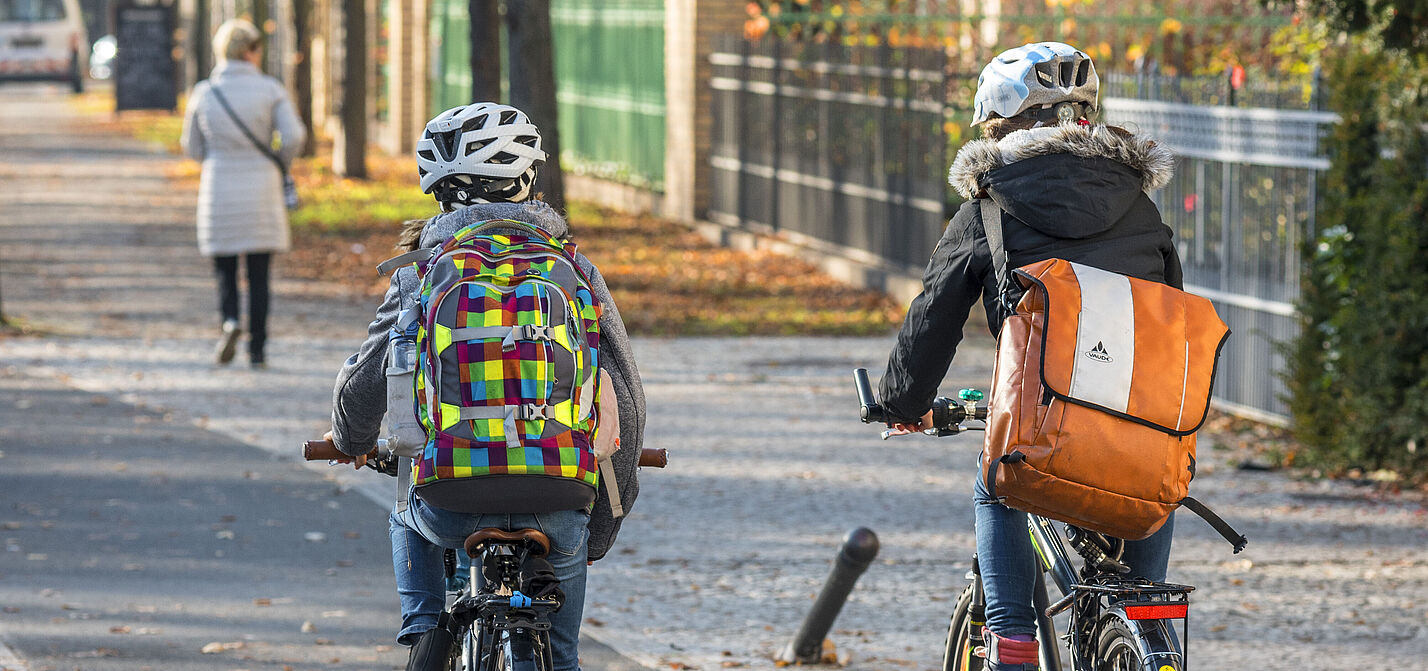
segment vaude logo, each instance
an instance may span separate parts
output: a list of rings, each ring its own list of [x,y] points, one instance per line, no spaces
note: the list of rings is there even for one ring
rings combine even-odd
[[[1085,356],[1095,361],[1103,363],[1109,363],[1113,362],[1113,358],[1108,353],[1104,347],[1102,342],[1098,341],[1097,345],[1092,349],[1085,352]]]

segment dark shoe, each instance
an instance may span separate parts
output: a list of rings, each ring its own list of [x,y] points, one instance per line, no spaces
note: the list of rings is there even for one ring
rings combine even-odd
[[[250,359],[250,367],[254,370],[262,370],[267,369],[267,365],[265,361],[262,357],[259,357]]]
[[[242,332],[237,322],[231,321],[225,321],[222,327],[221,334],[215,350],[216,364],[225,365],[232,361],[236,352],[236,346]]]
[[[406,671],[442,671],[446,668],[455,646],[455,640],[452,634],[446,627],[438,626],[421,634],[411,649]]]

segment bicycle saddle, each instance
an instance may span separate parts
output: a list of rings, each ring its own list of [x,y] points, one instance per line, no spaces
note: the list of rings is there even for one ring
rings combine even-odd
[[[491,542],[524,544],[533,550],[533,556],[543,557],[549,552],[550,542],[547,536],[539,530],[533,529],[525,529],[510,531],[497,528],[486,528],[477,531],[469,536],[464,543],[465,551],[472,557],[478,556],[483,545]]]

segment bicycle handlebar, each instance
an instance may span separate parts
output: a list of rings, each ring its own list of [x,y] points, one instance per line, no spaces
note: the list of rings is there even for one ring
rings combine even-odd
[[[987,405],[974,405],[974,401],[981,398],[981,393],[966,394],[974,390],[964,390],[964,402],[945,397],[935,398],[932,405],[932,428],[925,431],[930,435],[943,436],[955,434],[972,427],[964,427],[960,425],[969,419],[983,421],[987,419]],[[888,416],[885,409],[878,403],[870,384],[866,369],[857,367],[854,371],[854,382],[860,405],[860,418],[863,423],[879,422],[890,426],[893,422]],[[890,433],[884,432],[884,438],[890,437]]]
[[[311,461],[334,460],[338,459],[351,460],[353,457],[339,451],[334,444],[326,440],[308,440],[303,443],[302,449],[303,459]],[[643,448],[640,453],[638,465],[644,467],[663,468],[667,466],[668,459],[667,450],[663,448]],[[366,455],[370,458],[377,458],[383,456],[391,457],[390,450],[386,449],[385,441],[379,441],[379,445]]]

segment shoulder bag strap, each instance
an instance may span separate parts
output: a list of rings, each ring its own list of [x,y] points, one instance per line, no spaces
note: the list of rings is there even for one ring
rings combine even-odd
[[[992,256],[992,263],[996,278],[996,284],[998,293],[997,302],[1002,317],[1006,318],[1015,312],[1015,306],[1010,302],[1011,288],[1008,276],[1008,258],[1004,242],[1001,214],[1001,209],[990,196],[980,198],[981,217],[984,230]]]
[[[1192,497],[1187,496],[1180,501],[1181,505],[1195,513],[1208,523],[1229,542],[1233,545],[1235,555],[1244,549],[1248,542],[1246,537],[1240,534],[1221,518],[1202,503]]]
[[[210,82],[210,90],[229,116],[248,140],[265,156],[275,163],[285,178],[287,174],[287,167],[282,161],[272,150],[270,146],[266,146],[254,136],[239,118],[217,86]]]

